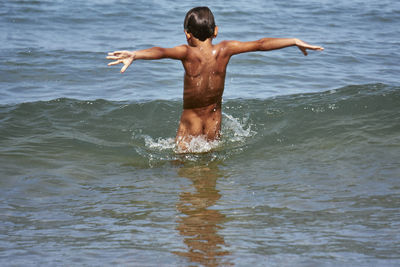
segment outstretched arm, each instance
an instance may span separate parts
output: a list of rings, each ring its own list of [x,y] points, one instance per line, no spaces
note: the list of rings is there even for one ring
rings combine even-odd
[[[116,60],[108,64],[108,66],[116,65],[122,63],[123,65],[122,70],[121,68],[121,73],[124,73],[126,70],[132,63],[135,60],[141,59],[146,60],[152,60],[165,58],[169,58],[179,60],[183,60],[186,56],[187,50],[187,46],[183,45],[172,48],[168,48],[154,47],[147,49],[135,51],[117,51],[108,53],[107,59]]]
[[[301,50],[304,55],[307,55],[307,49],[314,50],[318,50],[322,51],[324,47],[310,45],[301,40],[294,38],[265,38],[255,41],[246,42],[232,41],[226,41],[226,45],[228,52],[232,55],[248,52],[257,51],[267,51],[279,49],[291,46],[297,46]]]

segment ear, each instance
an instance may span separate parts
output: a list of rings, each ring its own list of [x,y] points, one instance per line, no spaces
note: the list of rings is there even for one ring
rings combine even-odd
[[[189,40],[192,38],[192,34],[187,32],[185,29],[184,32],[188,41]]]
[[[218,34],[218,26],[215,26],[214,33],[213,39],[214,38],[216,38]]]

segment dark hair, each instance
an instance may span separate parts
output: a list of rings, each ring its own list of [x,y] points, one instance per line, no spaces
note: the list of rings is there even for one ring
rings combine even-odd
[[[192,35],[201,41],[205,41],[208,38],[213,37],[214,33],[215,25],[214,17],[211,11],[208,7],[195,7],[189,11],[186,15],[184,23],[184,29],[189,33],[194,34]]]

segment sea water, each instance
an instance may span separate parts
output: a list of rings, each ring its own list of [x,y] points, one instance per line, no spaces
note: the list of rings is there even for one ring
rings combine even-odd
[[[71,266],[103,265],[142,266],[360,266],[398,266],[400,262],[400,97],[399,68],[400,4],[395,1],[205,1],[201,3],[194,1],[10,1],[0,1],[0,247],[0,266],[56,265]],[[228,68],[223,104],[222,139],[212,144],[199,140],[194,144],[195,154],[176,154],[174,140],[182,106],[182,85],[183,69],[180,62],[171,60],[137,61],[121,76],[118,67],[107,67],[106,52],[125,49],[133,50],[156,46],[170,47],[185,43],[182,23],[187,10],[200,4],[211,6],[220,30],[215,42],[227,39],[247,41],[267,37],[296,37],[325,48],[323,52],[312,51],[305,58],[296,47],[275,51],[244,54],[233,57]]]

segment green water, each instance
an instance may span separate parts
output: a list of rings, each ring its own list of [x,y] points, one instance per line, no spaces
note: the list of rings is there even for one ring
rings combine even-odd
[[[398,88],[378,84],[348,87],[329,92],[289,96],[260,100],[237,100],[224,102],[223,139],[208,153],[175,155],[173,143],[181,101],[155,101],[139,103],[62,99],[46,102],[34,102],[0,107],[1,133],[0,162],[1,166],[0,199],[2,222],[0,226],[2,260],[11,259],[16,265],[37,264],[85,264],[92,262],[127,265],[175,265],[198,264],[209,266],[224,264],[247,265],[267,261],[272,265],[351,265],[357,262],[369,265],[395,265],[398,257],[399,197],[399,134],[400,97]]]

